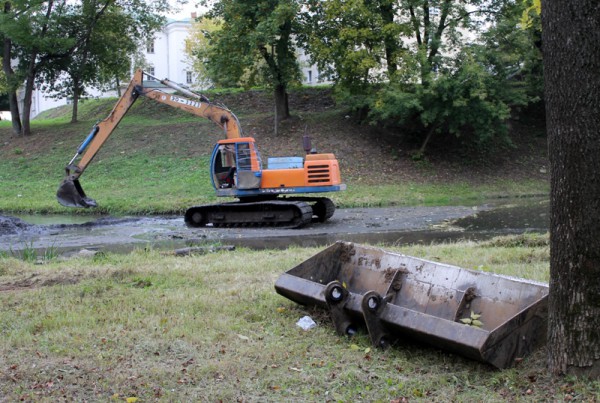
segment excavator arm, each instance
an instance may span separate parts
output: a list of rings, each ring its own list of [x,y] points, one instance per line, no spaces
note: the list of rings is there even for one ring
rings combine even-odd
[[[60,204],[67,207],[93,207],[97,205],[94,200],[86,196],[79,182],[79,178],[102,146],[113,132],[140,95],[158,102],[210,120],[223,129],[227,139],[242,138],[242,131],[237,117],[229,110],[223,106],[212,103],[206,97],[183,88],[169,80],[159,80],[138,68],[126,90],[116,103],[108,117],[95,125],[89,134],[79,147],[75,155],[65,168],[66,175],[57,192],[57,198]],[[164,85],[178,91],[186,96],[170,94],[155,88],[145,87],[143,79],[144,75],[153,78]]]

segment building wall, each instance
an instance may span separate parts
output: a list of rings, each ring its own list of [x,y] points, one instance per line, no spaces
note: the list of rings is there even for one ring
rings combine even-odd
[[[147,66],[154,69],[154,75],[159,79],[167,78],[172,81],[182,84],[186,84],[186,73],[191,70],[191,64],[186,61],[185,44],[192,23],[191,19],[177,21],[171,21],[167,23],[161,32],[156,34],[154,40],[154,53],[146,52],[144,54],[147,62]]]

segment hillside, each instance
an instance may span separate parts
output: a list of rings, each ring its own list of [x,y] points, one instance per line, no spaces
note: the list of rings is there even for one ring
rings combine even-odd
[[[331,90],[326,88],[300,89],[290,94],[290,110],[294,117],[282,123],[277,137],[273,132],[273,110],[270,94],[259,91],[223,94],[208,94],[212,101],[226,104],[239,118],[245,135],[256,137],[264,162],[268,156],[302,155],[302,137],[305,133],[311,136],[313,145],[321,152],[333,152],[339,160],[344,181],[356,189],[363,189],[369,196],[341,203],[355,205],[387,204],[378,187],[383,185],[412,187],[414,183],[440,187],[439,193],[447,193],[454,187],[471,187],[474,194],[480,193],[476,186],[522,183],[520,194],[528,194],[529,183],[534,184],[530,192],[538,194],[547,188],[547,163],[543,116],[531,110],[511,122],[511,137],[515,147],[492,149],[484,153],[467,150],[455,140],[448,144],[432,143],[424,160],[415,161],[410,157],[419,144],[411,144],[398,133],[356,123],[331,97]],[[136,180],[151,180],[155,183],[188,175],[187,169],[202,170],[215,142],[222,137],[219,129],[208,121],[142,98],[137,102],[99,153],[85,175],[86,182],[97,174],[102,182],[95,185],[101,192],[116,180],[105,174],[120,175],[119,184],[132,183]],[[116,99],[87,101],[80,106],[80,123],[70,124],[70,107],[65,107],[47,112],[33,122],[33,135],[25,138],[12,136],[8,122],[0,122],[0,158],[14,170],[17,182],[21,174],[26,181],[43,180],[35,176],[48,175],[49,168],[53,173],[52,185],[41,182],[51,193],[60,179],[62,169],[95,123],[107,117]],[[153,175],[146,178],[141,167],[127,168],[136,158],[153,170]],[[189,192],[188,199],[199,192],[213,194],[209,188],[200,188]],[[46,211],[55,201],[48,201],[41,209]],[[404,203],[393,198],[388,204]],[[186,183],[177,185],[187,191]],[[176,188],[162,191],[182,192]],[[388,194],[399,193],[393,187]],[[0,209],[13,209],[0,204]],[[9,188],[7,197],[14,197]],[[100,168],[105,163],[114,165]],[[498,195],[507,196],[499,189]]]

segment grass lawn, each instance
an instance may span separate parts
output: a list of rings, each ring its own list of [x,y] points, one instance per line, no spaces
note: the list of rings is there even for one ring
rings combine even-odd
[[[219,252],[199,256],[177,257],[142,249],[126,254],[100,254],[63,260],[50,251],[39,264],[33,251],[24,251],[19,260],[0,250],[0,401],[242,401],[246,402],[289,401],[364,401],[387,402],[418,401],[484,401],[599,400],[600,383],[574,378],[553,379],[546,371],[544,350],[540,350],[514,368],[500,371],[438,349],[408,342],[384,351],[372,348],[364,333],[350,339],[337,336],[326,312],[297,305],[275,293],[273,285],[278,276],[320,250],[292,248],[281,250]],[[69,124],[68,112],[33,122],[32,137],[13,137],[9,122],[0,122],[0,213],[141,214],[181,213],[189,206],[216,201],[208,174],[208,158],[213,145],[221,137],[211,123],[139,101],[81,178],[82,187],[101,206],[93,211],[68,209],[57,204],[54,194],[64,174],[64,168],[94,123],[107,115],[115,102],[111,100],[81,104],[80,123]],[[315,102],[306,102],[308,110],[295,109],[296,119],[283,125],[278,138],[270,135],[270,103],[264,103],[265,110],[256,110],[253,104],[230,108],[243,111],[241,120],[247,133],[255,137],[265,156],[299,155],[297,141],[308,128],[322,152],[335,152],[349,190],[330,196],[339,207],[411,205],[475,205],[491,198],[548,194],[548,185],[538,140],[512,154],[510,150],[496,150],[501,159],[474,168],[434,158],[417,162],[410,160],[410,150],[370,128],[351,123],[340,110],[313,111]],[[549,254],[546,237],[533,236],[492,240],[488,242],[412,246],[393,249],[421,258],[547,282]],[[303,315],[310,315],[319,325],[306,333],[295,325]]]
[[[67,260],[51,259],[42,265],[4,255],[0,260],[0,396],[6,401],[123,401],[132,397],[144,401],[378,401],[521,401],[564,400],[593,401],[600,398],[600,383],[574,378],[552,379],[545,369],[545,352],[541,349],[512,369],[498,370],[437,349],[408,342],[384,351],[372,348],[365,333],[350,339],[337,336],[325,311],[300,306],[276,294],[273,285],[278,276],[320,250],[293,248],[283,251],[253,251],[241,249],[198,256],[174,257],[143,249],[124,255],[104,254]],[[412,246],[392,249],[416,256],[472,268],[547,282],[549,253],[546,236],[495,239],[487,242]],[[302,331],[295,323],[304,315],[310,315],[319,325],[310,331]]]

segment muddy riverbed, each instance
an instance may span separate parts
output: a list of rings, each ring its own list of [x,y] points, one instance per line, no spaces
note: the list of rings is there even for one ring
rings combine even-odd
[[[543,200],[521,199],[491,203],[475,206],[367,208],[339,209],[327,223],[316,223],[300,229],[244,228],[213,228],[191,229],[186,227],[181,217],[108,217],[56,216],[14,216],[0,215],[0,250],[16,253],[26,249],[46,250],[50,248],[61,253],[69,253],[83,249],[103,250],[121,252],[148,246],[161,249],[175,249],[190,246],[213,244],[223,244],[261,249],[266,248],[284,248],[292,245],[307,246],[320,246],[330,244],[338,240],[376,244],[402,244],[420,242],[428,243],[462,239],[483,239],[498,235],[520,233],[529,231],[546,232],[548,227],[548,202]]]

